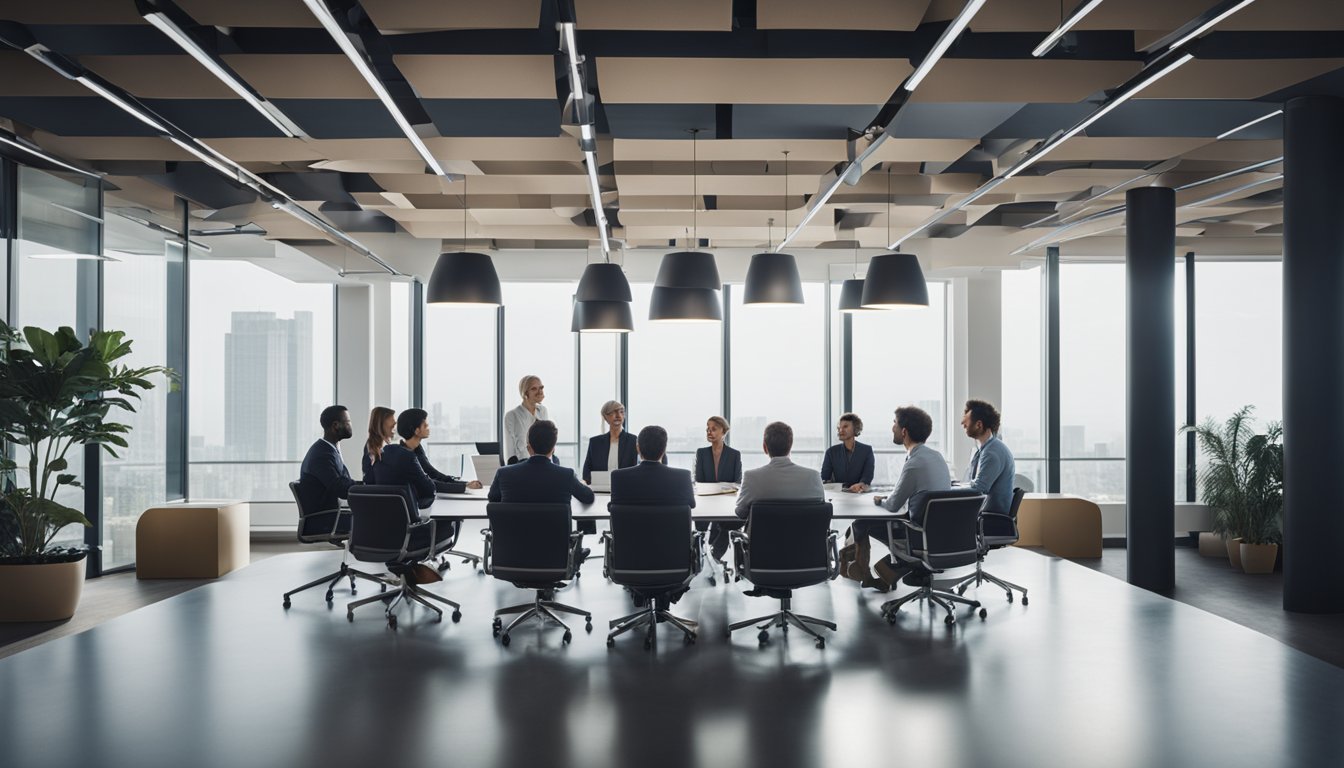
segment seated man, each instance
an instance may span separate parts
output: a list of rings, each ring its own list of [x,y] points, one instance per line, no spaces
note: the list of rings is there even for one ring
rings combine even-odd
[[[793,442],[793,429],[784,422],[772,422],[765,427],[762,450],[770,457],[769,463],[761,467],[745,471],[735,507],[735,515],[745,520],[749,517],[752,503],[763,500],[824,501],[824,493],[820,475],[814,470],[793,463],[789,457]],[[714,553],[726,552],[729,530],[741,528],[741,524],[726,523],[711,525],[711,541]]]
[[[528,459],[499,469],[489,490],[488,500],[494,502],[545,503],[569,503],[571,497],[585,504],[592,504],[595,498],[594,492],[580,480],[573,470],[554,463],[552,459],[558,438],[558,429],[553,421],[542,419],[532,423],[527,432]],[[589,550],[576,543],[576,551],[580,561],[588,556]],[[585,521],[576,521],[580,526]]]
[[[972,399],[966,402],[962,422],[966,435],[977,441],[977,449],[967,469],[964,485],[986,495],[986,501],[982,511],[1008,515],[1012,503],[1015,475],[1015,460],[1013,454],[997,435],[1001,422],[1001,416],[992,404],[985,401]]]
[[[337,446],[340,441],[353,436],[353,426],[347,409],[339,404],[324,408],[319,417],[319,422],[323,430],[324,435],[311,446],[302,462],[298,493],[303,510],[309,514],[338,508],[340,499],[348,499],[349,488],[356,483],[348,471]]]
[[[642,461],[634,466],[613,471],[611,475],[611,504],[674,505],[686,505],[694,509],[696,503],[691,475],[688,470],[669,467],[664,464],[667,440],[666,430],[658,426],[647,426],[638,433],[637,450]]]
[[[896,409],[892,428],[893,442],[904,446],[908,453],[892,494],[885,497],[875,497],[874,502],[890,512],[908,516],[910,510],[922,509],[920,502],[926,492],[951,489],[947,463],[938,451],[925,445],[932,431],[932,420],[928,413],[916,407],[908,406]],[[849,576],[865,586],[884,591],[893,586],[901,574],[885,559],[878,564],[878,578],[870,570],[870,539],[874,538],[887,543],[888,522],[884,520],[858,520],[851,527],[855,541],[855,559],[849,566]]]

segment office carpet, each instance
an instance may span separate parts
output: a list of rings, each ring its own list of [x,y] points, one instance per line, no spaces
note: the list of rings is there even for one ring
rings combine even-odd
[[[588,635],[576,619],[573,644],[564,645],[556,628],[518,630],[507,649],[489,631],[494,607],[528,600],[529,594],[459,566],[431,589],[463,602],[463,622],[433,623],[424,608],[402,608],[399,629],[389,630],[376,604],[345,620],[344,591],[329,609],[319,589],[297,596],[288,612],[280,606],[280,593],[335,566],[335,552],[278,555],[208,584],[0,661],[0,766],[340,766],[344,765],[675,766],[963,765],[968,766],[1330,765],[1344,752],[1344,670],[1207,612],[1135,588],[1077,564],[1024,550],[995,552],[990,570],[1031,588],[1031,605],[1006,604],[1000,591],[982,588],[988,619],[964,617],[950,629],[929,609],[904,611],[893,627],[875,612],[881,597],[859,593],[850,582],[834,582],[799,592],[795,610],[833,619],[841,625],[823,651],[794,631],[759,646],[751,629],[728,641],[721,636],[727,622],[768,612],[772,601],[741,595],[743,584],[710,586],[702,576],[674,612],[701,622],[702,640],[687,647],[666,627],[652,652],[628,635],[609,651],[601,631],[607,620],[632,611],[624,592],[602,580],[598,562],[557,598],[593,611],[596,631]]]

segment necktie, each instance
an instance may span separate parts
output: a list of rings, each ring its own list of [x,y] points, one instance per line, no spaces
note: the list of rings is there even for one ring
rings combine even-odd
[[[983,449],[982,445],[974,454],[971,465],[971,475],[970,473],[971,480],[975,480],[978,473],[978,464],[979,458]]]

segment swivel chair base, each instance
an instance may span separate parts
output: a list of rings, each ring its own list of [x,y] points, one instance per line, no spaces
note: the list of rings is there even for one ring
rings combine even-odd
[[[816,648],[825,648],[825,638],[808,625],[813,624],[835,631],[838,627],[835,623],[804,615],[794,613],[791,609],[791,597],[781,597],[781,610],[773,614],[733,623],[725,630],[725,637],[730,638],[733,631],[755,625],[759,628],[758,640],[761,645],[765,645],[769,639],[769,628],[778,627],[786,633],[790,624],[800,629],[815,639]]]
[[[969,586],[979,587],[981,583],[988,582],[997,586],[1004,590],[1009,604],[1014,601],[1014,590],[1022,593],[1021,601],[1024,606],[1029,604],[1027,588],[1023,587],[999,578],[983,570],[977,561],[976,573],[967,576],[958,583],[955,588],[960,596],[964,593]]]
[[[880,608],[882,614],[889,624],[895,624],[897,613],[901,607],[914,600],[927,600],[943,608],[946,613],[944,623],[950,627],[956,623],[955,604],[963,604],[969,606],[974,614],[977,608],[981,619],[986,618],[987,612],[979,601],[966,598],[954,593],[937,588],[941,586],[949,587],[957,584],[956,580],[937,582],[930,578],[915,574],[906,577],[902,580],[917,587],[915,591],[896,599],[883,603]]]
[[[435,566],[436,570],[442,572],[449,569],[451,565],[449,561],[451,557],[461,557],[463,563],[469,563],[476,569],[479,574],[485,573],[481,566],[482,560],[481,556],[470,553],[452,549],[449,549],[439,553],[439,561]]]
[[[284,593],[282,605],[286,609],[291,608],[291,596],[298,593],[322,584],[327,584],[325,599],[328,604],[332,603],[334,599],[334,590],[337,584],[344,578],[348,578],[350,582],[350,590],[352,595],[356,595],[356,578],[363,578],[381,584],[384,591],[387,585],[377,576],[350,567],[343,561],[339,570]]]
[[[414,601],[432,610],[435,614],[437,623],[442,620],[443,611],[429,601],[433,600],[453,608],[452,621],[456,623],[461,619],[460,604],[439,595],[420,588],[410,577],[410,568],[401,568],[392,566],[399,578],[399,588],[390,594],[386,592],[352,602],[347,607],[347,620],[354,622],[354,610],[360,606],[380,600],[387,603],[384,611],[389,628],[397,629],[396,607],[404,600],[408,602]]]
[[[671,624],[683,633],[684,644],[689,645],[696,643],[698,635],[698,622],[673,615],[665,604],[652,598],[645,607],[639,611],[610,621],[609,625],[611,629],[607,638],[607,647],[614,647],[616,637],[628,631],[641,627],[645,628],[644,649],[649,649],[653,646],[656,636],[656,628],[659,623]]]
[[[499,637],[503,645],[507,646],[511,643],[510,633],[522,622],[535,618],[543,622],[548,618],[564,628],[562,642],[568,644],[572,638],[572,633],[568,625],[556,615],[556,611],[583,616],[586,622],[585,631],[592,632],[592,614],[582,609],[553,601],[554,589],[538,589],[533,603],[516,605],[498,609],[495,613],[492,628],[493,635]],[[501,615],[520,614],[510,622],[507,627],[503,627]]]

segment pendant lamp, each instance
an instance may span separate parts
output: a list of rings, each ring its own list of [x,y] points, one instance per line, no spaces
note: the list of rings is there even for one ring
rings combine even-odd
[[[633,315],[630,301],[596,300],[575,300],[573,308],[571,331],[576,332],[608,332],[627,333],[633,331]]]
[[[800,274],[794,257],[790,254],[769,251],[752,255],[746,277],[743,296],[743,305],[770,305],[803,304],[804,300]],[[788,194],[788,152],[784,151],[784,228],[787,232]]]
[[[858,278],[858,246],[856,241],[854,252],[854,270],[855,278],[843,281],[838,307],[839,312],[848,313],[884,309],[889,307],[863,307],[863,295],[865,280]],[[892,205],[891,188],[891,168],[889,164],[886,170],[887,180],[887,212],[886,221],[888,242],[890,242],[891,212]]]
[[[428,303],[443,304],[453,304],[502,305],[502,293],[499,278],[492,261],[487,254],[463,251],[440,253],[430,278],[426,293]],[[463,248],[466,242],[466,177],[463,181]]]
[[[632,295],[628,281],[620,265],[609,262],[595,262],[586,266],[578,285],[576,299],[581,302],[599,301],[632,302]]]
[[[720,294],[722,283],[713,254],[695,250],[686,250],[665,254],[661,261],[651,297],[649,319],[655,321],[722,321],[722,305]],[[692,129],[693,185],[691,205],[692,219],[692,242],[699,246],[697,221],[699,203],[696,140],[698,129]]]
[[[907,253],[887,253],[873,257],[870,261],[862,291],[861,305],[865,308],[883,309],[913,307],[927,307],[929,303],[927,285],[916,255]]]

